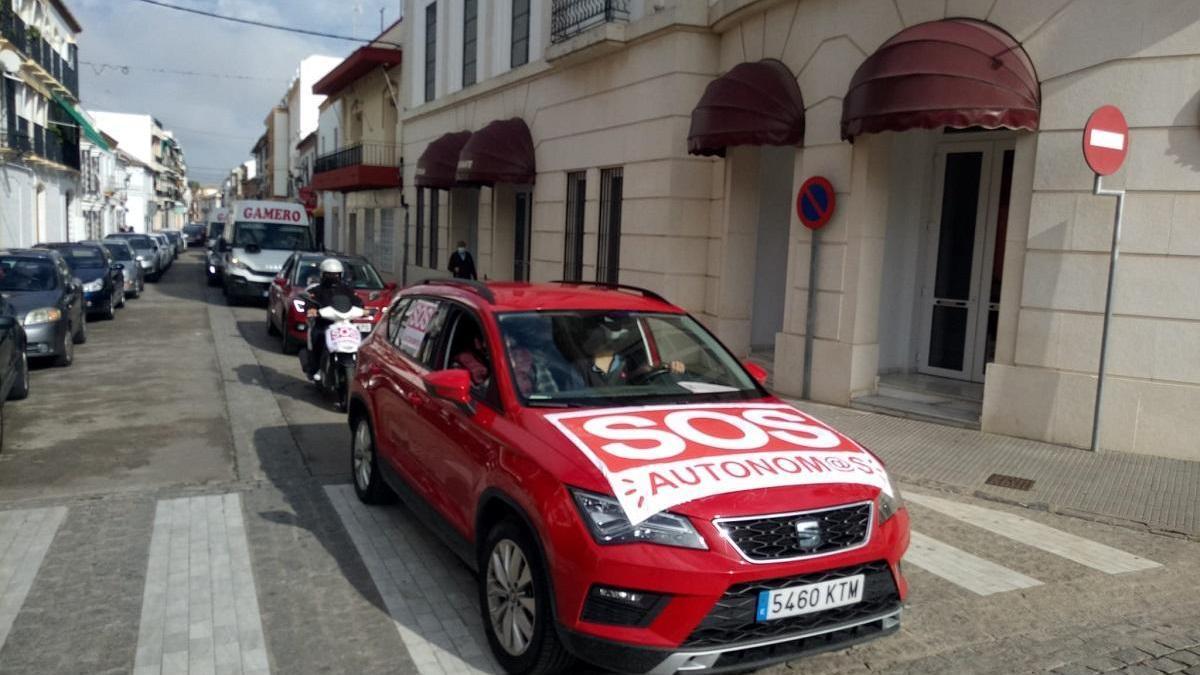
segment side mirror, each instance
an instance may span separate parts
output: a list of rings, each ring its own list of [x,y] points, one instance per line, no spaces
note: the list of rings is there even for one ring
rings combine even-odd
[[[466,409],[471,410],[471,398],[470,394],[471,380],[469,372],[464,369],[446,369],[448,370],[433,371],[423,377],[423,381],[427,390],[432,396],[452,402]]]
[[[287,282],[286,278],[281,276],[274,277],[273,283],[281,288],[285,288],[287,286]]]
[[[743,362],[743,366],[759,385],[765,385],[769,375],[768,371],[758,364],[748,360]]]

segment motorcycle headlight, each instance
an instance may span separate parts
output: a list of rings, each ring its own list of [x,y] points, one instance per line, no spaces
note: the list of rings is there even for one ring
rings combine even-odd
[[[31,311],[27,314],[24,320],[24,325],[34,325],[54,322],[60,320],[62,315],[60,310],[56,308],[39,308]]]
[[[637,525],[632,525],[617,500],[611,497],[581,490],[570,489],[572,496],[591,534],[596,542],[603,545],[627,543],[649,543],[703,550],[708,548],[704,540],[686,517],[669,513],[659,513]]]
[[[102,290],[103,286],[103,279],[97,279],[86,283],[82,287],[84,292],[96,292]]]

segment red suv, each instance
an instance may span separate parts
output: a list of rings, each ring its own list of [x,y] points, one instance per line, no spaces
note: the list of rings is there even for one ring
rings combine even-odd
[[[286,354],[294,354],[307,340],[307,322],[303,299],[308,287],[319,282],[319,263],[328,258],[335,258],[343,264],[345,281],[354,287],[355,292],[363,303],[366,314],[357,324],[362,333],[369,333],[380,320],[397,286],[393,282],[384,283],[372,264],[363,257],[329,252],[319,253],[296,252],[290,256],[274,279],[269,289],[266,321],[268,334],[281,336],[281,349]]]
[[[399,293],[387,312],[386,326],[374,331],[361,349],[349,407],[352,471],[357,495],[371,505],[399,496],[476,571],[484,629],[496,659],[512,674],[567,671],[575,657],[618,671],[659,673],[742,670],[865,641],[897,631],[907,586],[899,565],[909,541],[909,516],[878,458],[834,430],[772,396],[762,388],[763,370],[739,363],[697,320],[648,290],[577,283],[486,283],[447,280],[424,282]]]

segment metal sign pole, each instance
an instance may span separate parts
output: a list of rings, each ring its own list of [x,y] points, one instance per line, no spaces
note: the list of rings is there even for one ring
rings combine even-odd
[[[1102,328],[1098,375],[1092,430],[1091,451],[1098,451],[1103,394],[1106,372],[1107,350],[1112,310],[1114,289],[1117,275],[1120,240],[1126,190],[1105,190],[1102,186],[1102,176],[1096,173],[1093,194],[1099,196],[1113,196],[1117,198],[1105,303],[1105,311]]]
[[[819,229],[812,229],[810,243],[810,261],[809,268],[805,325],[804,360],[802,386],[802,399],[809,399],[811,392],[812,362],[814,343],[814,335],[817,294],[817,266],[818,258],[817,254]]]

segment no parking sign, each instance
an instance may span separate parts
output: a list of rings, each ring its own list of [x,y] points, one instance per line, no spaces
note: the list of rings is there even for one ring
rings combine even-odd
[[[796,208],[797,214],[803,225],[810,230],[817,230],[828,223],[834,212],[836,201],[835,193],[832,185],[829,180],[821,176],[815,176],[806,180],[798,191],[796,199]]]

